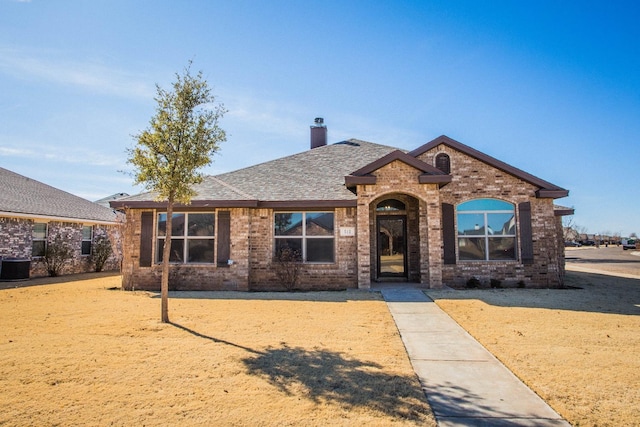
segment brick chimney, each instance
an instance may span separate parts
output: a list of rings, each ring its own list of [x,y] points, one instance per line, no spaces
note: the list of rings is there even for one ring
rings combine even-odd
[[[327,129],[324,123],[324,119],[320,117],[314,118],[314,125],[310,126],[310,148],[312,149],[323,146],[327,145]]]

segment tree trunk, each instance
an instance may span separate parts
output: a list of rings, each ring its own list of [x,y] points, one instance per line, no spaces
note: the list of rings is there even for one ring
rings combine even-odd
[[[169,268],[171,249],[172,223],[173,207],[173,199],[171,196],[168,200],[165,239],[163,249],[163,259],[161,285],[161,321],[164,323],[169,323],[168,307]]]

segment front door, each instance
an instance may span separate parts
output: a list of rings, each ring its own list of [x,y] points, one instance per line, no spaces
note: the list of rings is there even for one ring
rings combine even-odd
[[[401,216],[377,216],[377,234],[378,238],[377,245],[377,255],[378,277],[407,277],[407,263],[406,250],[407,246],[406,239],[406,216]]]

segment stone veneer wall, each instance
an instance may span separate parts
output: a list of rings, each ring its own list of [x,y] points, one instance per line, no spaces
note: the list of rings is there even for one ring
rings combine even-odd
[[[531,207],[534,262],[526,265],[518,261],[493,261],[489,262],[469,261],[458,261],[456,265],[443,265],[443,283],[458,286],[464,286],[469,278],[476,277],[486,282],[493,278],[501,280],[506,284],[513,284],[522,280],[527,286],[559,286],[564,270],[564,249],[558,245],[557,219],[554,215],[552,198],[537,198],[535,194],[537,187],[444,145],[441,145],[417,157],[428,164],[435,165],[435,156],[443,152],[450,155],[452,182],[440,189],[441,202],[456,205],[475,198],[495,198],[515,204],[517,219],[519,225],[518,204],[524,202],[531,202]],[[521,248],[520,236],[518,233],[517,244]]]
[[[42,258],[32,258],[32,234],[33,224],[47,222],[38,220],[2,217],[0,221],[0,257],[7,257],[27,259],[31,260],[30,277],[40,277],[48,275],[45,263]],[[74,257],[63,266],[62,274],[74,274],[94,271],[94,265],[90,256],[81,256],[82,228],[84,223],[49,221],[47,225],[47,241],[52,242],[59,235],[63,235],[74,251]],[[115,242],[118,238],[117,226],[93,225],[94,241],[98,236],[108,235],[111,241]],[[116,249],[104,266],[104,271],[111,271],[118,270],[120,266],[120,255]]]

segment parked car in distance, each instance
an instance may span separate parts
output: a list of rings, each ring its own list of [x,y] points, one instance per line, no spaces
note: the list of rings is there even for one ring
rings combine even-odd
[[[637,245],[637,243],[635,239],[622,239],[622,244],[623,250],[627,250],[629,249],[631,250],[636,249]]]
[[[573,241],[566,241],[565,243],[565,247],[581,247],[582,245],[581,243]]]

